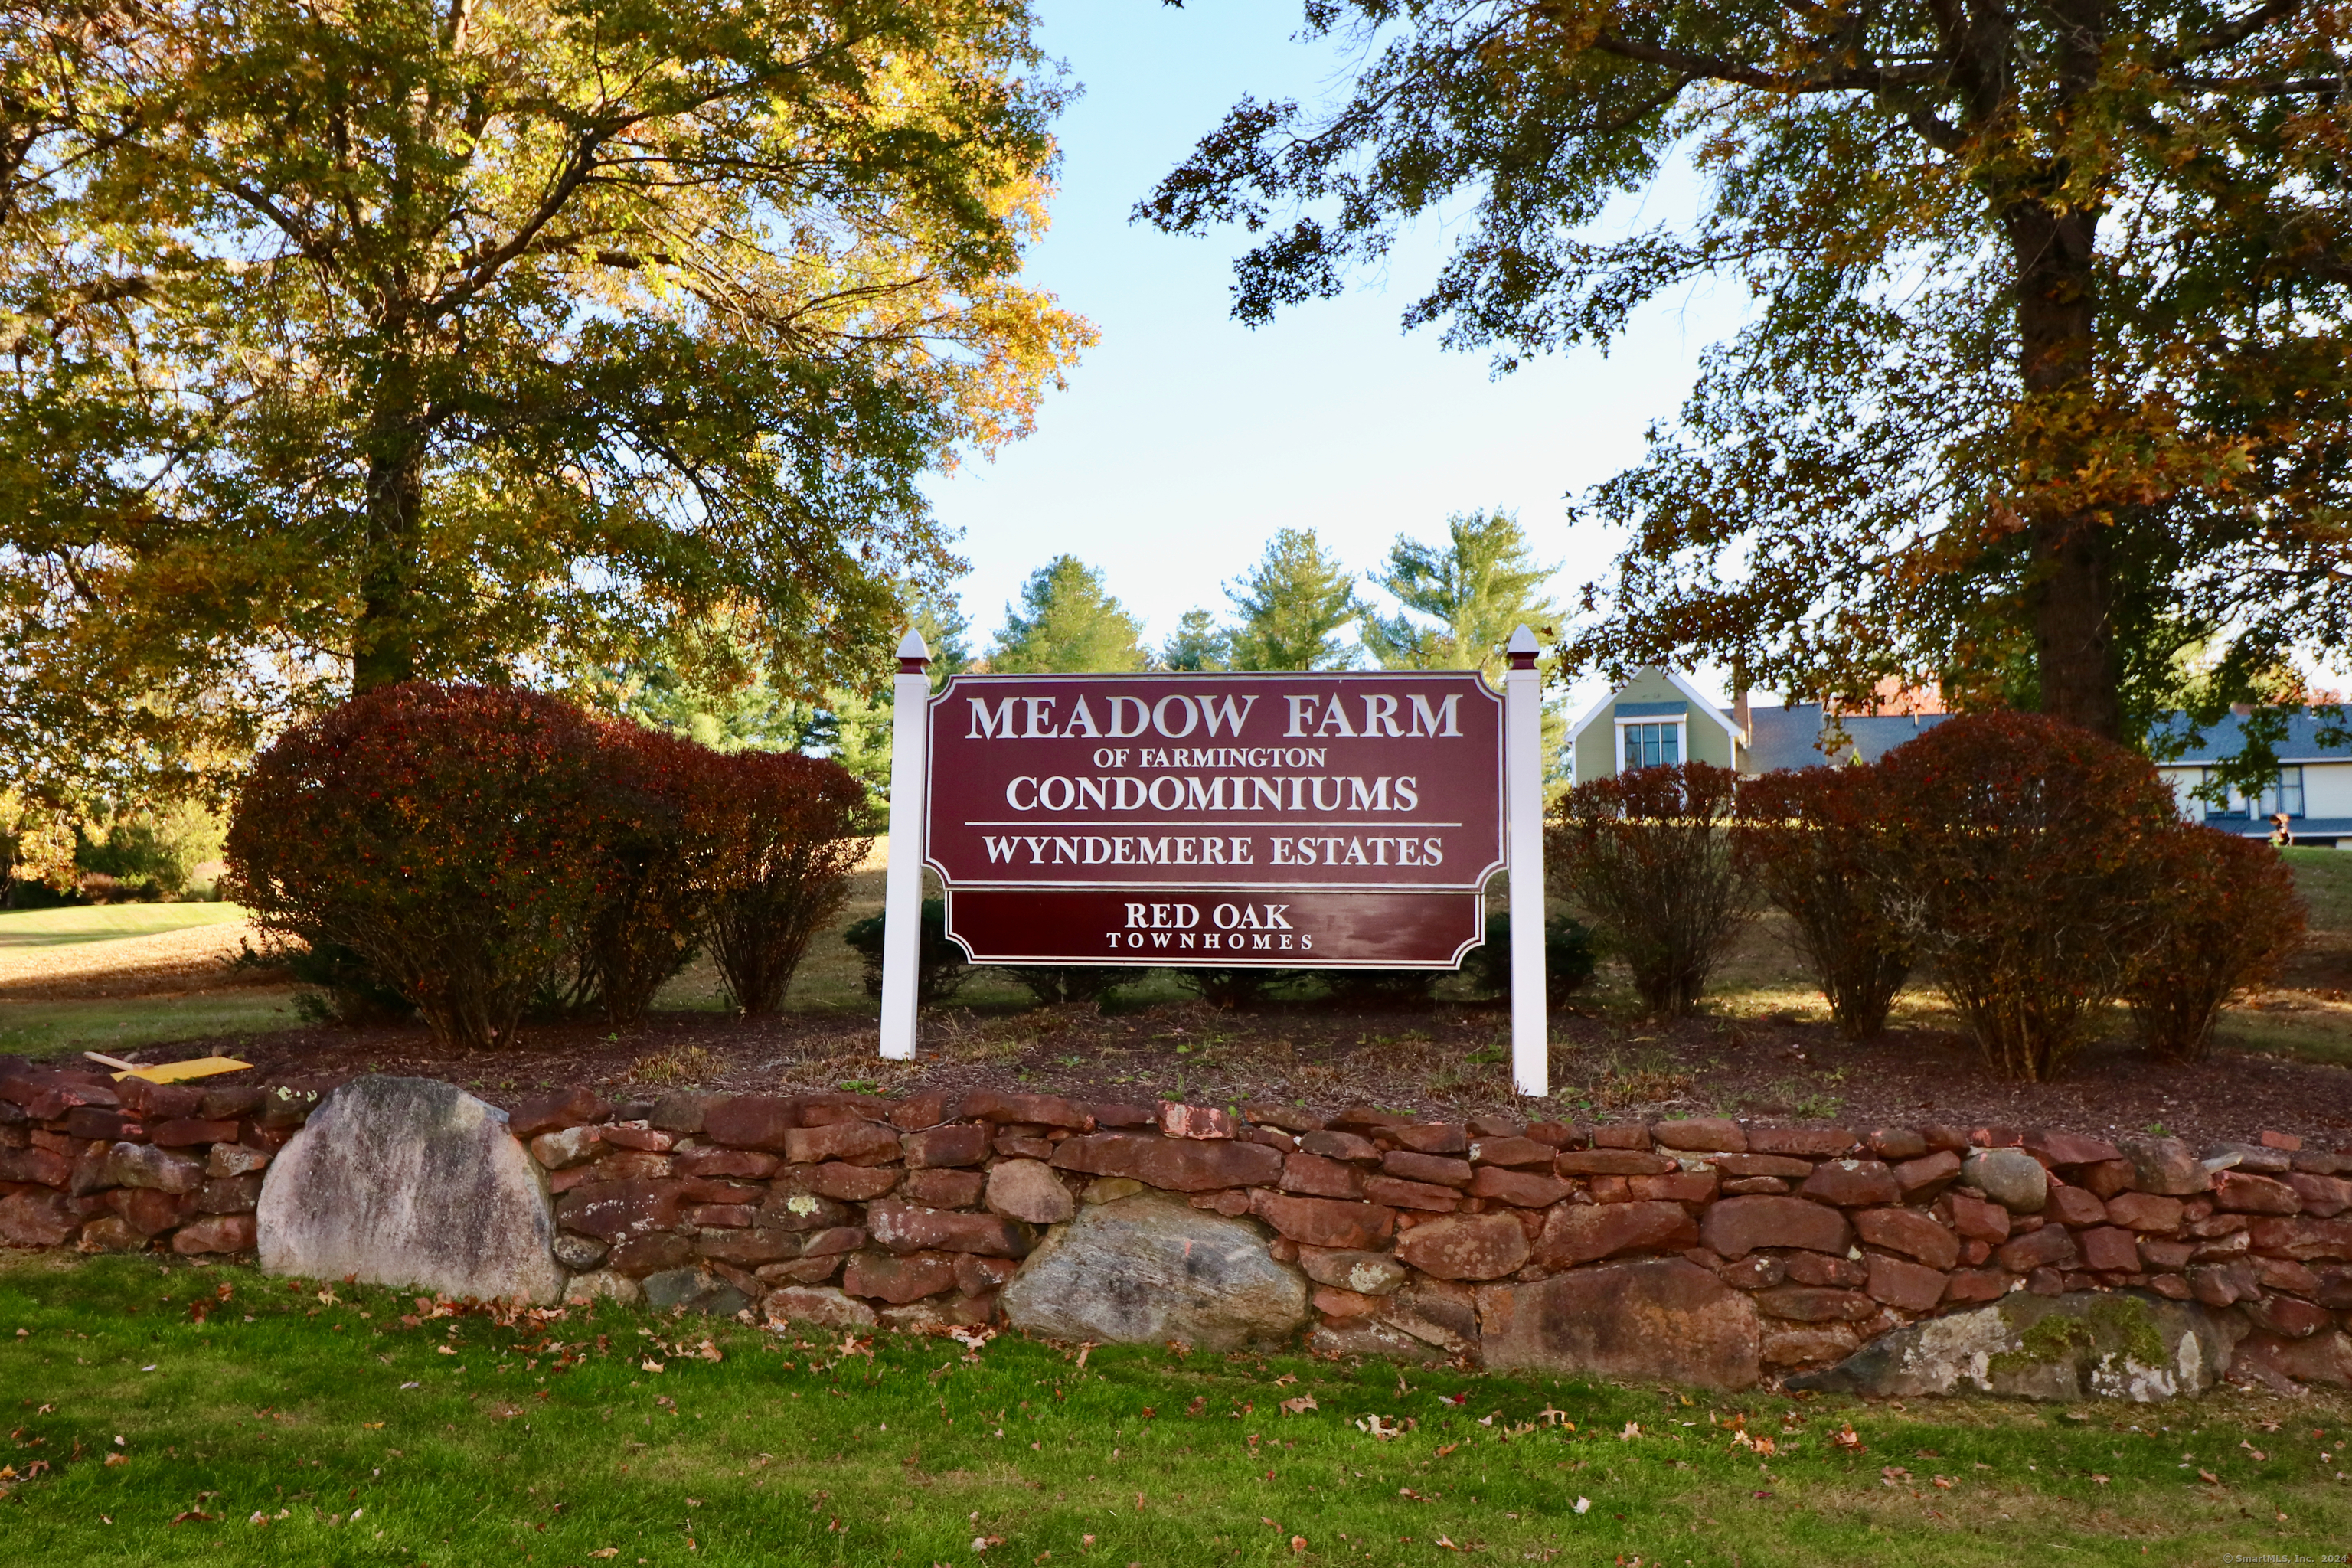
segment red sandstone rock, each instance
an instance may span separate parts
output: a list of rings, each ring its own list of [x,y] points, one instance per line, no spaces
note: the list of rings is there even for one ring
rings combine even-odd
[[[58,1195],[32,1192],[21,1192],[0,1197],[0,1243],[20,1247],[59,1247],[74,1235],[80,1222],[68,1211],[65,1200]]]
[[[1401,1149],[1423,1154],[1460,1154],[1468,1148],[1467,1129],[1457,1123],[1423,1123],[1394,1127],[1387,1130]]]
[[[1529,1123],[1524,1134],[1531,1140],[1544,1144],[1555,1150],[1580,1147],[1586,1140],[1585,1131],[1577,1124],[1548,1121]]]
[[[908,1171],[899,1183],[898,1193],[908,1201],[926,1207],[950,1209],[967,1208],[980,1203],[986,1181],[985,1172],[966,1169],[946,1170],[928,1169]]]
[[[2082,1167],[2074,1178],[2084,1187],[2105,1201],[2131,1188],[2134,1178],[2134,1170],[2130,1161],[2119,1158]]]
[[[1474,1169],[1467,1161],[1401,1149],[1383,1154],[1381,1164],[1383,1173],[1404,1180],[1427,1183],[1457,1189],[1468,1186]]]
[[[2004,1207],[1965,1194],[1952,1195],[1953,1227],[1960,1236],[1997,1245],[2007,1240],[2012,1228],[2011,1215]]]
[[[852,1297],[877,1299],[895,1304],[904,1304],[953,1289],[956,1283],[954,1263],[950,1254],[932,1252],[901,1256],[866,1251],[852,1255],[847,1260],[842,1289]]]
[[[1395,1228],[1394,1211],[1373,1205],[1286,1195],[1260,1190],[1252,1194],[1252,1212],[1283,1236],[1306,1246],[1349,1250],[1370,1250],[1383,1243]]]
[[[1285,1157],[1279,1184],[1284,1191],[1333,1198],[1359,1198],[1363,1194],[1364,1174],[1351,1164],[1299,1151]]]
[[[1738,1178],[1766,1176],[1801,1181],[1810,1175],[1813,1168],[1812,1162],[1788,1156],[1750,1153],[1724,1153],[1711,1162],[1723,1175]]]
[[[2263,1147],[2287,1152],[2294,1152],[2302,1150],[2304,1146],[2303,1140],[2298,1136],[2270,1130],[2265,1130],[2259,1134],[2259,1142]]]
[[[668,1133],[648,1127],[626,1123],[615,1123],[599,1128],[601,1142],[614,1148],[659,1153],[668,1153],[675,1146],[676,1140]]]
[[[1843,1360],[1863,1343],[1862,1335],[1853,1326],[1841,1322],[1807,1324],[1769,1320],[1763,1323],[1759,1350],[1762,1364],[1771,1367],[1799,1367]]]
[[[1475,1140],[1469,1144],[1467,1154],[1472,1163],[1483,1166],[1495,1166],[1549,1170],[1558,1153],[1552,1146],[1525,1136],[1503,1136]]]
[[[1664,1202],[1629,1202],[1605,1205],[1560,1205],[1550,1209],[1534,1249],[1535,1261],[1546,1268],[1561,1268],[1630,1253],[1674,1251],[1697,1244],[1700,1231],[1682,1205]]]
[[[1898,1207],[1862,1210],[1852,1216],[1858,1237],[1866,1245],[1900,1252],[1936,1270],[1948,1271],[1959,1262],[1960,1244],[1958,1236],[1926,1214]]]
[[[769,1189],[758,1184],[733,1182],[715,1178],[696,1177],[678,1179],[683,1201],[701,1204],[757,1205],[769,1195]]]
[[[1747,1152],[1749,1147],[1747,1132],[1735,1121],[1727,1118],[1703,1118],[1662,1121],[1650,1128],[1653,1142],[1660,1148],[1695,1152]]]
[[[1796,1252],[1784,1257],[1788,1280],[1800,1285],[1850,1289],[1861,1289],[1868,1278],[1868,1266],[1862,1260],[1820,1253]]]
[[[961,1167],[975,1164],[988,1157],[992,1129],[985,1123],[968,1122],[938,1126],[904,1134],[899,1141],[906,1164],[910,1168]]]
[[[1285,1156],[1263,1146],[1237,1140],[1205,1142],[1163,1139],[1123,1133],[1069,1137],[1055,1148],[1050,1163],[1055,1167],[1095,1174],[1128,1176],[1167,1191],[1194,1193],[1234,1186],[1271,1185],[1278,1181]]]
[[[509,1115],[509,1130],[518,1138],[527,1141],[541,1134],[569,1127],[599,1122],[611,1114],[611,1104],[586,1088],[577,1088],[529,1097],[520,1101]]]
[[[1016,1258],[1025,1255],[1031,1244],[1023,1227],[999,1215],[928,1209],[887,1199],[868,1205],[866,1212],[866,1226],[877,1243],[901,1256],[923,1251],[962,1252]]]
[[[1460,1194],[1450,1188],[1387,1176],[1373,1176],[1367,1179],[1364,1194],[1369,1201],[1394,1207],[1433,1213],[1451,1213],[1460,1206]]]
[[[153,1124],[149,1134],[150,1142],[159,1147],[182,1148],[235,1141],[238,1124],[233,1120],[212,1121],[191,1118],[182,1118]]]
[[[1751,1152],[1821,1158],[1844,1155],[1857,1142],[1851,1131],[1843,1129],[1815,1129],[1751,1126],[1747,1130],[1748,1148]]]
[[[2265,1258],[2257,1261],[2257,1281],[2263,1289],[2308,1297],[2316,1297],[2320,1292],[2322,1283],[2318,1275],[2302,1264],[2288,1260]],[[2322,1305],[2336,1307],[2337,1302],[2323,1300]]]
[[[1999,1249],[1996,1257],[2003,1268],[2021,1274],[2041,1267],[2074,1268],[2082,1259],[2072,1232],[2062,1225],[2049,1225],[2011,1240]]]
[[[680,1176],[715,1178],[737,1177],[761,1181],[773,1174],[781,1163],[776,1155],[763,1152],[710,1147],[700,1147],[678,1152],[673,1156],[674,1169]]]
[[[846,1202],[863,1202],[882,1196],[897,1187],[902,1173],[898,1167],[862,1165],[833,1161],[813,1166],[786,1165],[776,1173],[780,1190],[810,1192]]]
[[[2089,1226],[2105,1225],[2108,1218],[2105,1204],[2095,1194],[2080,1187],[2060,1185],[2053,1182],[2049,1189],[2047,1213],[2049,1216],[2073,1226]]]
[[[747,1268],[751,1268],[800,1257],[803,1247],[798,1234],[770,1228],[752,1226],[701,1235],[696,1240],[695,1248],[699,1256]]]
[[[1790,1285],[1754,1293],[1758,1310],[1768,1317],[1804,1322],[1838,1321],[1861,1321],[1872,1316],[1876,1309],[1869,1298],[1854,1291]]]
[[[1866,1293],[1874,1300],[1907,1311],[1927,1311],[1941,1302],[1948,1281],[1944,1271],[1880,1254],[1870,1257]]]
[[[900,1133],[887,1124],[861,1120],[834,1121],[826,1125],[787,1129],[783,1134],[785,1158],[793,1164],[814,1164],[833,1160],[866,1165],[901,1159]]]
[[[1479,1167],[1468,1189],[1471,1195],[1528,1208],[1544,1208],[1565,1198],[1570,1191],[1569,1184],[1546,1173],[1489,1166]]]
[[[1594,1127],[1590,1133],[1591,1147],[1598,1148],[1648,1150],[1651,1144],[1649,1127],[1642,1123],[1620,1123]]]
[[[1320,1157],[1343,1162],[1377,1162],[1381,1152],[1366,1139],[1349,1132],[1328,1130],[1302,1133],[1298,1142],[1300,1151]]]
[[[2234,1212],[2280,1215],[2299,1214],[2302,1205],[2298,1193],[2284,1181],[2228,1169],[2219,1173],[2215,1183],[2216,1204],[2221,1209]]]
[[[249,1213],[215,1215],[195,1220],[174,1232],[171,1240],[173,1252],[184,1255],[237,1253],[254,1250],[256,1244],[256,1218]]]
[[[2260,1252],[2303,1261],[2318,1259],[2352,1260],[2352,1221],[2319,1219],[2299,1216],[2291,1218],[2267,1218],[2255,1220],[2251,1227],[2252,1246]]]
[[[1162,1100],[1158,1107],[1158,1125],[1162,1134],[1169,1138],[1219,1139],[1234,1137],[1237,1130],[1232,1113],[1221,1109]]]
[[[953,1120],[1028,1124],[1085,1131],[1094,1121],[1087,1110],[1059,1096],[1013,1093],[986,1089],[967,1091],[956,1107]]]
[[[777,1190],[761,1205],[764,1223],[787,1230],[808,1231],[843,1225],[854,1218],[853,1212],[839,1202],[809,1193]]]
[[[2011,1277],[1999,1268],[1961,1269],[1951,1275],[1947,1286],[1945,1301],[1953,1305],[1997,1300],[2009,1291]]]
[[[1780,1257],[1765,1254],[1754,1254],[1738,1262],[1724,1265],[1716,1271],[1727,1285],[1744,1290],[1759,1290],[1781,1284],[1786,1277],[1786,1266]]]
[[[2289,1296],[2267,1295],[2242,1302],[2241,1309],[2249,1320],[2259,1329],[2290,1339],[2301,1339],[2334,1326],[2334,1316],[2326,1309]]]
[[[904,1131],[919,1131],[936,1126],[946,1120],[947,1097],[937,1091],[926,1091],[903,1100],[888,1112],[889,1123]]]
[[[1451,1215],[1416,1226],[1399,1238],[1394,1250],[1400,1261],[1433,1278],[1449,1280],[1492,1280],[1514,1273],[1528,1261],[1529,1247],[1520,1225],[1508,1215]]]
[[[1679,1258],[1579,1268],[1538,1283],[1484,1287],[1477,1294],[1482,1352],[1486,1365],[1496,1370],[1523,1370],[1648,1383],[1658,1381],[1733,1389],[1750,1387],[1758,1380],[1759,1331],[1752,1298],[1727,1289],[1709,1272]]]
[[[2097,1271],[2130,1273],[2138,1271],[2142,1265],[2137,1235],[2129,1229],[2115,1226],[2098,1226],[2082,1231],[2077,1237],[2085,1268]]]
[[[557,1207],[559,1222],[566,1229],[610,1242],[633,1235],[671,1229],[680,1222],[682,1194],[677,1182],[618,1181],[586,1184],[565,1194]]]
[[[670,1155],[631,1150],[614,1150],[599,1152],[593,1164],[594,1179],[604,1181],[652,1180],[666,1178],[674,1174],[674,1161]]]
[[[1661,1174],[1679,1169],[1675,1160],[1642,1150],[1600,1147],[1584,1151],[1566,1151],[1556,1156],[1555,1168],[1559,1175],[1614,1174],[1618,1175]]]
[[[1901,1194],[1892,1172],[1883,1163],[1874,1160],[1840,1159],[1826,1161],[1816,1167],[1799,1189],[1801,1196],[1844,1207],[1894,1204]]]
[[[1670,1201],[1695,1204],[1706,1203],[1715,1197],[1717,1183],[1716,1172],[1678,1172],[1660,1175],[1625,1177],[1630,1199],[1639,1201]]]
[[[22,1149],[0,1149],[0,1181],[21,1183],[60,1189],[66,1185],[74,1170],[74,1161],[65,1155],[37,1146]]]
[[[2324,1218],[2340,1214],[2352,1205],[2352,1182],[2328,1175],[2295,1173],[2284,1178],[2301,1200],[2302,1212]],[[162,1142],[159,1129],[157,1142]]]
[[[1768,1176],[1757,1176],[1731,1179],[1721,1184],[1721,1193],[1732,1195],[1764,1194],[1788,1194],[1791,1190],[1788,1180]]]
[[[2113,1144],[2096,1139],[2045,1128],[2031,1128],[2023,1134],[2022,1146],[2046,1165],[2062,1169],[2116,1160],[2123,1156]]]
[[[2210,1173],[2182,1141],[2171,1137],[2126,1141],[2121,1152],[2133,1167],[2135,1187],[2143,1192],[2163,1195],[2188,1196],[2210,1190]]]
[[[2179,1270],[2189,1263],[2196,1249],[2192,1243],[2143,1237],[2139,1243],[2139,1251],[2146,1266],[2151,1269]]]
[[[1759,1195],[1725,1198],[1707,1208],[1700,1227],[1704,1243],[1729,1259],[1763,1247],[1785,1247],[1843,1254],[1851,1243],[1851,1230],[1845,1218],[1837,1209],[1801,1198]]]
[[[2183,1221],[2182,1205],[2178,1199],[2143,1193],[2127,1191],[2118,1193],[2105,1202],[2108,1222],[2137,1231],[2164,1234],[2177,1229]]]
[[[703,1137],[714,1143],[735,1147],[782,1151],[786,1147],[785,1133],[800,1126],[800,1111],[795,1102],[779,1096],[750,1095],[721,1100],[706,1110]]]
[[[194,1207],[199,1214],[224,1215],[252,1213],[257,1208],[262,1184],[262,1177],[258,1173],[235,1177],[208,1179],[194,1195]]]

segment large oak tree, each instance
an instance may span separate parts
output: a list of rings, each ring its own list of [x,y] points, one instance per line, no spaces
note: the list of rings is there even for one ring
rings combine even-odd
[[[1264,237],[1239,262],[1235,313],[1258,321],[1286,303],[1338,290],[1411,223],[1446,219],[1460,239],[1408,323],[1444,322],[1450,344],[1494,349],[1499,367],[1578,342],[1607,343],[1641,303],[1709,275],[1745,282],[1755,301],[1744,330],[1709,353],[1681,418],[1653,431],[1649,452],[1581,509],[1631,531],[1612,581],[1593,585],[1569,657],[1612,668],[1698,651],[1794,694],[1863,699],[1884,678],[1941,679],[1958,698],[2037,706],[2110,736],[2137,740],[2150,713],[2195,686],[2215,703],[2254,691],[2290,653],[2351,642],[2346,304],[2352,276],[2352,68],[2347,12],[2301,0],[2070,0],[2024,5],[1964,0],[1308,0],[1306,29],[1358,49],[1353,89],[1331,107],[1245,100],[1138,210],[1171,231],[1239,223]],[[1696,214],[1658,223],[1639,202],[1677,158],[1695,163]]]
[[[0,0],[0,752],[7,773],[239,742],[303,702],[412,677],[562,679],[723,621],[768,663],[814,687],[883,649],[901,605],[955,566],[917,485],[925,469],[1018,435],[1090,329],[1015,279],[1024,244],[1043,228],[1060,89],[1019,0]]]

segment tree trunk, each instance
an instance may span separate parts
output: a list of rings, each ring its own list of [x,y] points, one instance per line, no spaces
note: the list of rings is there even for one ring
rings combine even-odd
[[[424,444],[407,392],[411,384],[404,365],[392,368],[379,381],[376,413],[370,434],[366,523],[366,558],[362,574],[361,615],[352,633],[352,691],[356,693],[412,679],[416,672],[418,615],[415,584],[422,525]]]
[[[2084,460],[2076,433],[2095,388],[2093,251],[2098,213],[2094,210],[2058,211],[2029,197],[2014,203],[2004,216],[2017,266],[2021,382],[2025,395],[2021,458],[2030,484],[2072,490]],[[2027,591],[2042,711],[2124,743],[2119,664],[2114,637],[2114,551],[2110,523],[2077,502],[2054,500],[2026,508],[2032,562]]]

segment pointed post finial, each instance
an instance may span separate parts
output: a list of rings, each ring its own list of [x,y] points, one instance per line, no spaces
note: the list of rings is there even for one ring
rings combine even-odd
[[[1536,669],[1539,645],[1534,632],[1527,626],[1521,623],[1512,633],[1507,644],[1507,667],[1512,669]]]
[[[898,672],[902,674],[924,674],[929,660],[929,650],[919,629],[910,626],[897,647]]]

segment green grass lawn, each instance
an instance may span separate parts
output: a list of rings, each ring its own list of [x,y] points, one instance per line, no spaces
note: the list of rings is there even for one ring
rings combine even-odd
[[[246,912],[239,905],[219,902],[188,902],[181,903],[144,903],[0,910],[0,948],[64,945],[106,941],[244,921]]]
[[[415,1297],[150,1259],[16,1256],[0,1262],[0,1377],[13,1429],[0,1449],[0,1560],[25,1563],[687,1564],[1427,1563],[1457,1553],[1571,1563],[1937,1565],[2313,1559],[2352,1540],[2352,1485],[2336,1478],[2352,1404],[2334,1393],[2287,1400],[2225,1394],[2191,1405],[2060,1409],[1977,1400],[1868,1405],[1852,1400],[1713,1395],[1270,1357],[1118,1348],[1076,1352],[1002,1336],[974,1352],[950,1339],[774,1335],[740,1325],[603,1310],[499,1326],[483,1315],[418,1318]]]
[[[240,989],[179,996],[136,996],[110,999],[0,1001],[0,1053],[44,1059],[93,1050],[113,1056],[145,1046],[224,1036],[249,1036],[299,1026],[291,992],[273,989]]]

